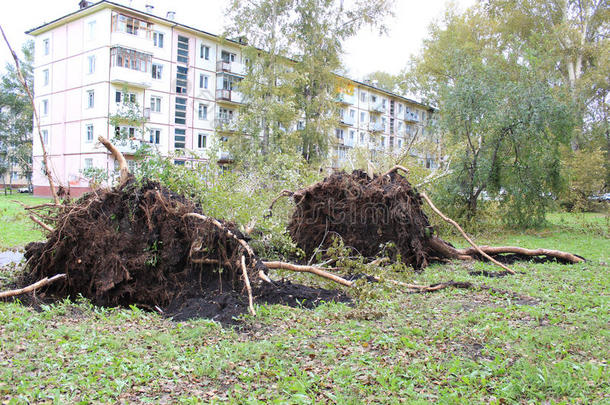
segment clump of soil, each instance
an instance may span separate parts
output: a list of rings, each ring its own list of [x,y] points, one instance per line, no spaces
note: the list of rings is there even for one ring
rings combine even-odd
[[[25,255],[29,266],[22,282],[26,284],[62,273],[68,275],[65,279],[49,285],[44,292],[56,298],[81,295],[102,306],[119,306],[136,305],[180,317],[194,317],[201,316],[226,320],[247,310],[247,299],[241,262],[242,254],[246,259],[246,265],[255,300],[297,305],[302,299],[313,304],[320,297],[326,300],[345,299],[336,292],[283,283],[268,284],[259,279],[259,270],[266,270],[258,258],[248,256],[238,241],[227,234],[226,229],[241,239],[245,239],[235,225],[219,220],[224,230],[208,221],[186,215],[190,213],[202,213],[200,207],[154,182],[139,184],[132,179],[120,187],[87,194],[78,200],[61,208],[53,219],[54,230],[45,242],[28,244]],[[193,309],[193,302],[199,303],[197,309]]]
[[[439,255],[429,241],[433,235],[434,231],[426,215],[423,211],[421,198],[406,179],[394,172],[384,176],[375,175],[372,179],[362,170],[356,170],[350,174],[338,172],[307,188],[295,192],[292,196],[296,205],[288,229],[294,242],[310,256],[317,250],[328,248],[332,242],[335,235],[341,237],[346,245],[365,257],[374,257],[389,243],[395,244],[403,262],[417,269],[425,267],[432,258]]]

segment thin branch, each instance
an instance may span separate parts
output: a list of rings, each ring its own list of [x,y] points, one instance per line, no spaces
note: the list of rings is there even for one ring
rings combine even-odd
[[[21,70],[19,59],[17,55],[11,46],[9,41],[1,25],[0,26],[0,31],[7,45],[16,65],[16,72],[18,80],[26,91],[31,104],[38,133],[43,154],[43,160],[45,173],[49,182],[50,191],[56,205],[60,203],[52,178],[48,155],[46,149],[40,125],[40,122],[33,94]]]
[[[12,290],[0,293],[0,298],[6,298],[15,296],[30,292],[38,289],[56,281],[62,279],[66,278],[66,274],[58,274],[50,278],[45,278],[33,284],[26,287],[20,289]]]

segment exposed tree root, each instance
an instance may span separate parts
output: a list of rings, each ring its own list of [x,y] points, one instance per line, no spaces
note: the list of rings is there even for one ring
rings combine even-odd
[[[456,222],[442,213],[432,202],[425,192],[421,192],[420,194],[423,199],[427,202],[431,209],[445,221],[449,223],[455,227],[462,235],[473,247],[477,252],[490,261],[495,264],[499,266],[511,274],[516,274],[513,270],[494,259],[483,251],[481,249],[466,233]],[[472,256],[467,254],[463,253],[462,252],[462,256]]]
[[[34,216],[35,215],[29,215],[29,218],[34,222],[40,226],[44,229],[49,232],[53,232],[54,229],[41,221]]]
[[[313,274],[333,281],[348,287],[352,287],[353,282],[346,280],[343,278],[318,267],[300,265],[282,262],[262,262],[266,267],[270,269],[281,269],[293,271],[298,272],[305,272]]]
[[[0,292],[0,299],[5,298],[16,296],[37,290],[58,280],[66,278],[66,274],[58,274],[50,278],[45,277],[45,278],[35,283],[25,287],[18,289],[8,291],[4,292]]]
[[[509,253],[528,255],[541,255],[576,264],[584,259],[576,255],[544,249],[531,250],[511,247],[480,248],[456,222],[444,215],[432,202],[425,193],[418,193],[402,175],[396,173],[400,170],[407,172],[405,168],[397,166],[380,175],[371,175],[357,169],[350,174],[342,172],[333,174],[319,182],[294,192],[283,191],[281,196],[291,196],[295,206],[288,229],[293,240],[309,256],[318,251],[327,250],[334,241],[326,235],[333,235],[341,239],[345,245],[365,257],[376,257],[382,252],[392,259],[400,257],[403,263],[419,271],[431,262],[447,262],[451,260],[489,260],[512,275],[517,273],[501,262],[500,257],[491,257],[498,254]],[[454,226],[473,247],[472,249],[457,249],[436,235],[422,207],[424,199],[433,211],[443,219]]]
[[[98,140],[112,155],[119,164],[119,170],[120,174],[119,181],[120,185],[124,184],[128,181],[129,177],[129,171],[127,162],[123,155],[110,141],[103,137],[99,135]]]
[[[529,249],[513,246],[480,246],[480,250],[489,255],[508,254],[515,254],[533,257],[538,256],[544,256],[559,259],[568,262],[575,264],[587,261],[582,257],[577,255],[562,251],[545,249],[541,248],[535,249]],[[472,248],[467,249],[457,249],[462,255],[474,256],[478,251]]]
[[[249,304],[248,305],[249,311],[254,317],[256,314],[253,304],[253,299],[252,290],[249,279],[248,274],[248,273],[245,261],[245,256],[241,255],[241,267],[245,285],[247,290],[248,296],[248,300]]]

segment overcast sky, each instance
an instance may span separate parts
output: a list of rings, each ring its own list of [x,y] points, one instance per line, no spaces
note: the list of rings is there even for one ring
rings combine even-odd
[[[389,35],[381,37],[366,28],[345,45],[344,64],[351,78],[360,79],[368,73],[379,70],[391,73],[397,73],[406,66],[410,56],[418,51],[430,23],[441,15],[448,0],[395,0],[395,16],[386,22],[390,29]],[[0,22],[13,46],[17,49],[29,37],[23,33],[29,29],[53,20],[78,9],[78,0],[28,0],[16,1],[2,0],[2,12],[0,16]],[[157,15],[164,16],[170,8],[175,11],[177,21],[215,34],[221,34],[226,23],[222,12],[230,0],[152,0]],[[4,72],[4,67],[11,57],[4,43],[0,43],[0,69]],[[149,0],[114,0],[114,2],[142,9]],[[455,0],[462,10],[475,3],[475,0]]]

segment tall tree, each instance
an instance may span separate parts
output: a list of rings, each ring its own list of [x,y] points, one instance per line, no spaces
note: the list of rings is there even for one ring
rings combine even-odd
[[[485,195],[500,197],[507,210],[507,221],[521,225],[531,225],[542,221],[552,192],[557,192],[560,186],[559,144],[568,140],[572,127],[570,106],[562,99],[554,96],[553,88],[548,81],[542,79],[530,63],[516,60],[508,47],[494,35],[495,26],[481,15],[471,12],[461,15],[450,9],[441,24],[432,26],[429,39],[425,41],[422,53],[415,63],[413,74],[421,80],[419,89],[439,107],[439,125],[454,156],[452,173],[443,183],[448,206],[457,208],[456,214],[471,219],[476,215],[480,198]]]
[[[339,86],[337,74],[341,69],[340,57],[343,51],[342,43],[366,25],[385,30],[382,19],[391,13],[391,0],[351,1],[347,7],[342,0],[234,0],[228,12],[235,23],[231,33],[244,35],[253,46],[261,50],[256,65],[260,67],[251,83],[245,82],[243,88],[246,99],[254,106],[257,102],[269,108],[249,109],[247,105],[243,112],[254,118],[252,122],[264,122],[262,138],[266,140],[264,127],[278,121],[278,116],[296,118],[304,124],[296,131],[297,147],[303,157],[309,161],[325,157],[329,147],[329,135],[337,120],[335,98]],[[287,106],[276,108],[276,101]],[[277,139],[286,139],[280,132]],[[282,125],[281,132],[289,129]],[[277,64],[285,64],[281,69]]]
[[[18,168],[31,186],[32,162],[32,133],[33,111],[27,94],[17,77],[16,66],[7,63],[6,72],[0,81],[0,160],[5,160],[0,165],[4,165],[9,173],[14,169]],[[22,50],[24,57],[21,64],[21,72],[32,89],[33,83],[33,57],[34,45],[32,41],[28,41],[23,45]]]

